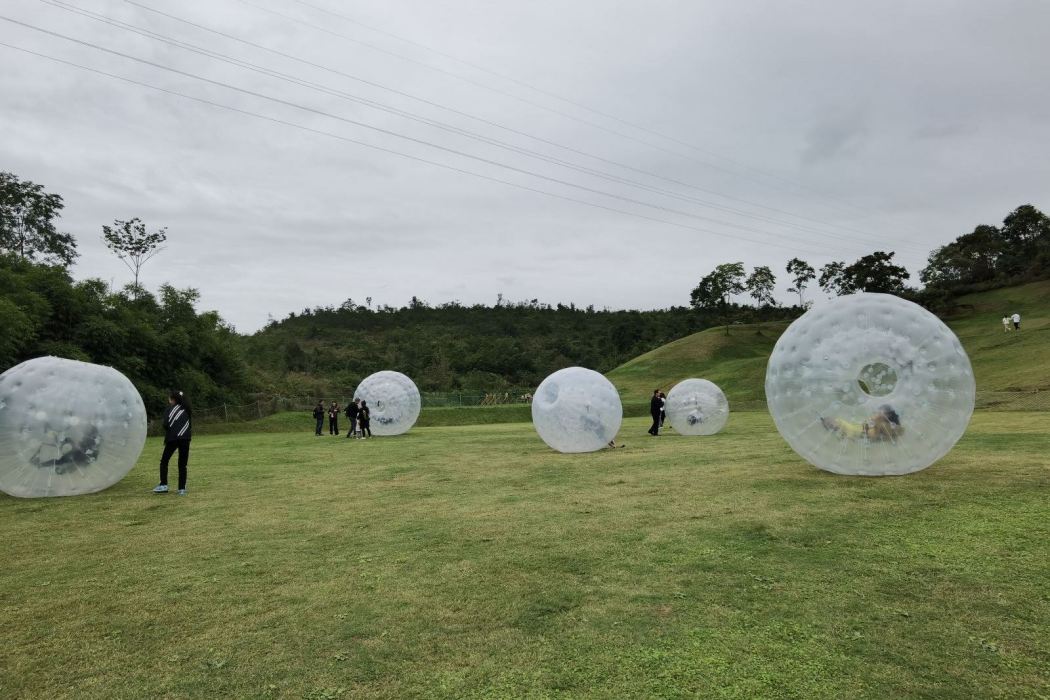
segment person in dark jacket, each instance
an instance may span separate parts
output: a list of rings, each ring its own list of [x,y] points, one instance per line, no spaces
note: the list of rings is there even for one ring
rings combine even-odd
[[[366,401],[362,400],[361,402],[359,414],[359,422],[362,439],[366,439],[372,435],[370,429],[370,410]]]
[[[349,429],[347,433],[347,439],[356,437],[358,418],[360,410],[359,405],[359,400],[352,400],[347,406],[345,410],[346,415],[349,421]]]
[[[315,431],[315,436],[321,436],[325,413],[322,401],[318,401],[313,411],[313,416],[316,422]]]
[[[329,425],[329,431],[331,435],[339,435],[338,421],[340,413],[340,409],[338,403],[335,401],[331,401],[328,411]]]
[[[169,395],[169,406],[164,418],[165,444],[160,463],[160,484],[152,490],[159,494],[168,492],[168,468],[170,459],[174,453],[178,451],[178,495],[186,495],[187,470],[191,437],[191,412],[189,403],[182,391],[172,391]]]
[[[650,403],[650,413],[653,420],[653,423],[648,432],[651,436],[659,436],[659,431],[661,420],[661,415],[663,408],[663,401],[660,390],[656,389],[653,393]]]

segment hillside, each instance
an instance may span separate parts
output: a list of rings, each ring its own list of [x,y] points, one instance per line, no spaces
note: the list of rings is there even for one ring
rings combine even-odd
[[[1039,282],[967,295],[958,299],[959,313],[945,319],[964,345],[973,365],[979,391],[986,392],[1050,389],[1050,281]],[[727,336],[724,328],[711,328],[680,339],[633,359],[608,373],[608,377],[617,387],[626,402],[644,401],[655,387],[668,389],[680,380],[690,377],[705,377],[723,388],[732,403],[764,400],[764,381],[766,361],[778,337],[787,328],[787,323],[735,324]],[[1003,333],[1001,316],[1020,312],[1023,321],[1021,333]]]

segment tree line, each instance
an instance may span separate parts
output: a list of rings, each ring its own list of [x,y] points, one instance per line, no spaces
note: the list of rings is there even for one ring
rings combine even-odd
[[[1019,207],[1005,217],[1002,226],[981,225],[930,253],[927,264],[918,274],[923,287],[908,286],[909,271],[893,262],[893,251],[875,251],[852,262],[831,261],[816,269],[804,260],[795,257],[786,263],[785,270],[792,284],[788,291],[799,296],[798,309],[808,307],[804,294],[814,281],[828,294],[843,295],[859,292],[887,293],[905,297],[937,310],[949,308],[954,298],[969,292],[1021,283],[1050,276],[1050,218],[1029,203]],[[721,263],[702,278],[691,294],[690,303],[696,309],[717,312],[725,323],[738,319],[743,306],[732,302],[733,297],[747,293],[761,309],[778,306],[773,294],[777,277],[769,266],[756,266],[748,275],[743,262]]]
[[[164,248],[168,231],[149,228],[135,216],[100,227],[106,246],[128,267],[131,282],[117,289],[98,279],[74,280],[68,270],[77,257],[76,239],[57,227],[64,204],[61,196],[7,172],[0,175],[0,371],[31,357],[49,354],[114,366],[132,379],[153,411],[161,409],[167,389],[180,387],[205,406],[240,400],[252,392],[329,394],[349,388],[370,372],[393,367],[412,375],[423,390],[492,390],[533,387],[549,373],[571,364],[607,371],[640,354],[688,334],[725,323],[792,319],[808,307],[814,285],[833,295],[867,291],[898,294],[931,306],[950,305],[952,297],[976,289],[1050,276],[1050,220],[1031,204],[1016,208],[998,227],[983,225],[932,252],[919,277],[924,287],[908,287],[908,270],[894,262],[893,251],[876,251],[852,262],[832,261],[817,269],[801,258],[792,258],[783,268],[799,303],[778,305],[774,293],[778,277],[770,266],[756,266],[749,273],[742,262],[723,263],[702,278],[690,294],[688,305],[653,311],[614,311],[532,301],[508,302],[500,296],[494,306],[450,302],[432,306],[417,296],[402,308],[348,300],[338,306],[308,308],[268,325],[250,337],[236,334],[215,311],[197,312],[198,291],[162,285],[155,295],[142,286],[143,267]],[[735,301],[746,292],[752,303]]]

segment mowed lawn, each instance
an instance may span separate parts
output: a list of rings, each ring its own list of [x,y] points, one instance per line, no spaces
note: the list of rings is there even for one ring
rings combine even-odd
[[[566,457],[549,451],[527,424],[418,429],[403,437],[356,442],[302,433],[210,436],[194,440],[189,497],[151,495],[160,443],[151,440],[140,465],[117,486],[97,495],[47,500],[0,499],[0,698],[706,697],[719,698],[1046,698],[1050,690],[1050,414],[981,413],[955,452],[925,472],[898,478],[846,478],[817,471],[792,454],[763,413],[736,413],[723,433],[709,438],[647,437],[641,418],[625,422],[626,449]]]

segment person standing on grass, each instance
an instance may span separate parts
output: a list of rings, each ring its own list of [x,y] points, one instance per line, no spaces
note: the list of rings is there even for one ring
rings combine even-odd
[[[319,400],[313,410],[313,416],[316,422],[315,429],[315,436],[322,436],[322,431],[324,419],[325,411],[323,406],[323,402]]]
[[[346,407],[345,412],[349,422],[349,428],[346,436],[348,439],[356,437],[359,409],[358,403],[356,400],[352,400]]]
[[[372,436],[370,429],[370,410],[366,401],[362,400],[360,403],[359,416],[359,423],[362,440]]]
[[[339,436],[338,420],[340,413],[338,402],[332,401],[328,409],[329,429],[330,435]]]
[[[178,451],[178,495],[186,495],[187,470],[191,437],[191,413],[189,403],[182,391],[172,391],[169,395],[169,407],[164,417],[165,443],[160,463],[160,483],[152,491],[157,494],[168,493],[168,468],[170,459],[174,453]]]
[[[1004,316],[1002,319],[1003,329],[1004,327],[1004,332],[1010,332],[1011,328],[1011,320],[1009,316]]]
[[[663,403],[660,397],[660,389],[655,389],[650,402],[650,413],[653,423],[648,432],[652,436],[659,436],[660,420],[661,412],[663,407]]]
[[[1012,320],[1014,329],[1019,331],[1021,326],[1021,315],[1015,312],[1012,316]]]

